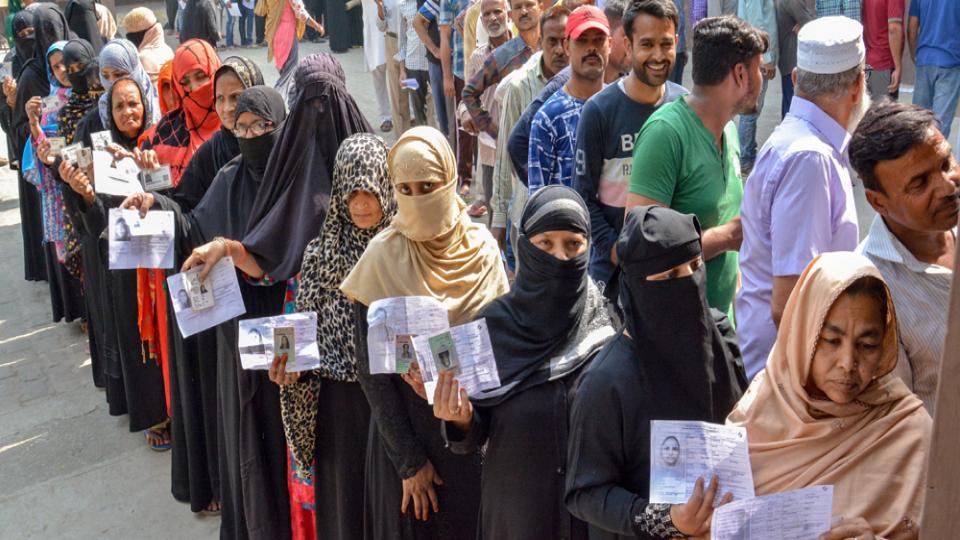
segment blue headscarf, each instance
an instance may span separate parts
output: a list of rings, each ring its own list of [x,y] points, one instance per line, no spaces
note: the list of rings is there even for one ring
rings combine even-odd
[[[50,91],[48,96],[57,96],[60,100],[61,106],[67,102],[71,93],[70,87],[64,87],[54,75],[50,66],[49,57],[55,52],[62,52],[68,41],[57,41],[50,46],[47,51],[45,56],[47,77],[50,85]],[[50,135],[54,135],[58,130],[58,116],[60,108],[46,114],[41,117],[40,122],[41,128]]]
[[[112,84],[101,74],[104,68],[118,69],[127,72],[126,77],[134,80],[144,93],[143,97],[145,108],[145,120],[149,120],[152,125],[160,119],[159,95],[149,76],[141,64],[137,48],[129,41],[125,39],[112,39],[102,49],[99,57],[100,77],[101,83],[105,91],[99,102],[99,111],[102,123],[105,128],[111,125],[109,95]]]

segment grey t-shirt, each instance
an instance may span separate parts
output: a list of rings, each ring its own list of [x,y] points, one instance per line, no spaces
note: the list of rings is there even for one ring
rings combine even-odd
[[[790,75],[797,63],[797,34],[793,30],[796,25],[802,26],[816,17],[803,0],[776,0],[776,12],[778,31],[779,49],[778,68],[782,76]]]

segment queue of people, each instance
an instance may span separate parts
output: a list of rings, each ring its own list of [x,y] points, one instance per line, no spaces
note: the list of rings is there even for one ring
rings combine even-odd
[[[926,458],[945,338],[960,205],[960,173],[938,111],[871,96],[864,26],[848,16],[813,17],[794,28],[789,102],[783,121],[747,164],[743,161],[753,130],[767,84],[784,60],[785,33],[768,1],[739,0],[740,16],[701,17],[691,28],[692,46],[678,53],[687,17],[673,0],[607,0],[602,8],[572,0],[544,6],[530,0],[399,3],[372,7],[395,18],[397,69],[378,70],[424,86],[385,102],[397,140],[390,146],[377,135],[348,89],[343,67],[331,53],[297,58],[296,26],[315,20],[284,0],[271,5],[267,30],[282,79],[269,88],[255,62],[241,56],[220,57],[208,39],[186,39],[167,59],[152,12],[130,12],[126,39],[82,39],[55,3],[36,3],[14,17],[20,71],[5,81],[0,115],[18,165],[26,279],[49,281],[53,321],[86,320],[94,386],[104,389],[110,415],[125,415],[153,450],[171,452],[171,495],[197,513],[220,516],[221,538],[455,539],[667,538],[708,536],[715,507],[734,498],[717,476],[697,479],[685,503],[651,502],[651,420],[692,420],[745,428],[756,495],[833,485],[832,526],[821,539],[918,538],[924,498]],[[426,385],[422,366],[380,374],[370,309],[376,301],[410,296],[434,299],[454,325],[484,320],[500,385],[468,393],[451,370]],[[288,372],[289,357],[274,356],[269,370],[243,369],[239,319],[316,312],[318,369]],[[174,314],[191,300],[170,298],[167,277],[198,267],[201,284],[227,256],[233,264],[246,314],[185,338]],[[115,208],[173,214],[174,268],[110,269],[109,212]],[[123,197],[99,192],[93,168],[62,156],[54,141],[92,148],[105,131],[111,135],[106,151],[147,171],[169,166],[170,186]],[[877,215],[862,242],[853,195],[855,177]],[[689,90],[676,75],[688,51],[693,70]]]

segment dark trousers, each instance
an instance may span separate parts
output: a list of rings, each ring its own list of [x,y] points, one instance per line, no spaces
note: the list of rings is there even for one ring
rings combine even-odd
[[[781,120],[789,112],[790,106],[794,93],[794,87],[791,74],[786,74],[781,77],[782,96],[781,111]]]
[[[317,21],[324,23],[325,5],[325,0],[305,0],[304,5],[310,15]],[[313,28],[308,26],[305,33],[305,39],[313,41],[319,38],[320,36]]]
[[[256,39],[256,43],[260,44],[265,42],[265,30],[266,18],[259,16],[255,16]]]
[[[409,93],[404,90],[401,91],[403,95],[409,95],[410,100],[417,125],[427,125],[427,102],[429,86],[429,72],[426,70],[415,70],[407,69],[406,71],[408,78],[412,78],[416,80],[419,86],[417,90]],[[403,96],[401,96],[401,105],[403,102]]]
[[[167,22],[164,28],[166,29],[173,30],[178,9],[178,4],[177,0],[165,0],[165,10],[167,18]]]
[[[461,185],[469,185],[472,181],[473,164],[477,141],[476,137],[461,129],[459,121],[457,121],[457,151],[458,173]],[[462,79],[454,76],[455,90],[455,103],[454,112],[458,108],[462,98],[462,94],[465,83]]]
[[[240,4],[240,34],[241,44],[245,46],[249,45],[253,42],[254,26],[254,22],[255,18],[254,9],[248,8]]]

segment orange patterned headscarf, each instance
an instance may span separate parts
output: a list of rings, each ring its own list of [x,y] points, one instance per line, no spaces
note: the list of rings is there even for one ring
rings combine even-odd
[[[180,97],[177,93],[173,84],[173,61],[171,60],[163,64],[159,71],[157,84],[159,97],[159,106],[162,115],[166,115],[170,111],[180,107]]]

